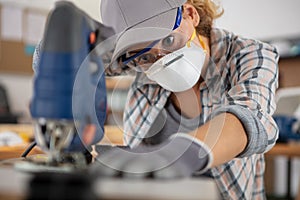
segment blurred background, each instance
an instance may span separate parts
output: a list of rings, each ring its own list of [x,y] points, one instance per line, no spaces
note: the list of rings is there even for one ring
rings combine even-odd
[[[0,17],[1,19],[0,32],[0,120],[4,123],[31,123],[29,108],[30,101],[32,93],[33,73],[32,66],[32,57],[35,47],[42,38],[44,27],[48,13],[54,6],[55,0],[0,0]],[[300,1],[296,0],[222,0],[219,1],[225,12],[223,16],[217,20],[215,26],[232,31],[242,36],[260,40],[271,43],[277,47],[280,53],[281,57],[279,65],[280,69],[280,88],[288,90],[283,96],[295,95],[299,96],[300,78],[300,25],[299,21],[300,17]],[[122,113],[131,79],[127,77],[123,77],[120,79],[107,79],[108,94],[109,114],[106,123],[109,125],[122,124]],[[272,196],[277,197],[284,196],[287,192],[286,172],[287,170],[287,156],[279,156],[268,161],[266,180],[268,193]],[[101,21],[99,10],[100,0],[72,0],[75,4],[88,13],[94,18]],[[299,186],[299,181],[300,163],[299,158],[293,158],[291,161],[292,176],[290,181],[292,189],[293,196],[296,196]],[[292,101],[296,107],[292,109],[293,115],[297,115],[297,110],[300,100],[296,98]],[[284,101],[279,107],[284,110],[285,106],[291,106],[290,102]]]

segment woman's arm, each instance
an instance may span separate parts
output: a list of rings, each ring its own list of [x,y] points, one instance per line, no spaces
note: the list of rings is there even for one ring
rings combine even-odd
[[[209,146],[212,150],[213,158],[214,158],[211,168],[227,162],[238,156],[246,147],[248,139],[247,140],[247,135],[243,126],[239,119],[234,115],[230,113],[223,113],[218,115],[195,131],[190,134],[198,139],[202,141]]]
[[[267,44],[250,41],[247,46],[242,47],[240,51],[234,55],[229,64],[231,78],[231,87],[226,94],[226,100],[223,106],[213,111],[212,115],[209,121],[191,134],[205,143],[212,148],[212,152],[214,156],[214,160],[213,167],[222,164],[237,157],[247,157],[256,154],[260,154],[269,150],[274,146],[278,136],[278,128],[272,117],[276,107],[275,102],[275,94],[278,84],[278,54],[275,48]]]

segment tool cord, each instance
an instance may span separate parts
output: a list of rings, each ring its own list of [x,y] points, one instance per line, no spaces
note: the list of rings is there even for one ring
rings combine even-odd
[[[23,153],[21,156],[21,157],[26,158],[26,157],[37,144],[35,141],[33,142],[29,145],[29,146]]]

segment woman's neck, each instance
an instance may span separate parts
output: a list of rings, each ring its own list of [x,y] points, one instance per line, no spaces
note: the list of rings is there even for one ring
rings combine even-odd
[[[198,83],[192,88],[188,90],[182,92],[172,93],[170,98],[172,103],[178,112],[179,112],[183,115],[188,118],[194,118],[200,115],[202,111],[202,105],[200,96],[200,92],[199,88],[200,84],[200,81],[198,81]]]

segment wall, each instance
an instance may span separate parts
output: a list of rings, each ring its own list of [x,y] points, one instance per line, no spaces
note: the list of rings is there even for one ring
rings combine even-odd
[[[46,10],[50,10],[54,5],[56,1],[61,1],[59,0],[0,0],[0,3],[3,4],[3,3],[8,4],[14,5],[27,8],[36,8]],[[99,20],[100,18],[99,10],[100,6],[100,0],[68,0],[66,1],[70,1],[74,3],[79,7],[90,14],[92,17]]]
[[[300,6],[300,1],[296,0],[221,0],[221,4],[224,8],[224,14],[217,22],[217,26],[231,30],[241,35],[254,38],[261,39],[279,38],[298,37],[300,36],[300,24],[298,20],[300,18],[300,14],[299,10]]]
[[[29,104],[32,94],[32,75],[28,74],[18,74],[6,73],[0,72],[0,84],[3,84],[7,90],[9,98],[11,102],[11,108],[13,112],[21,114],[21,122],[30,122],[30,114],[28,108]],[[5,4],[12,5],[24,8],[35,8],[43,10],[48,11],[53,8],[54,4],[57,0],[0,0],[0,4]],[[99,20],[100,16],[99,12],[100,2],[99,0],[70,0],[80,7],[82,9],[89,13],[92,17]]]

